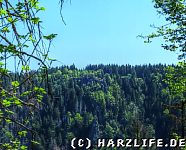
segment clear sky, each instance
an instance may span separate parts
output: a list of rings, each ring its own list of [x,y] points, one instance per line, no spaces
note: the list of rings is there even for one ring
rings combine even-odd
[[[63,63],[55,63],[55,65],[70,65],[74,63],[77,67],[82,68],[89,64],[133,64],[131,65],[140,64],[146,64],[150,63],[152,64],[163,63],[171,64],[176,62],[177,55],[172,52],[166,51],[161,48],[161,39],[154,40],[151,44],[144,44],[142,39],[136,37],[141,34],[145,35],[151,33],[154,29],[150,28],[150,24],[160,25],[163,24],[163,18],[158,15],[153,5],[151,0],[71,0],[71,5],[69,0],[65,1],[63,9],[63,16],[66,23],[66,27],[60,19],[58,0],[48,1],[43,1],[42,5],[47,9],[42,15],[43,24],[46,33],[57,33],[58,35],[56,39],[55,39],[51,48],[50,56],[57,59]]]

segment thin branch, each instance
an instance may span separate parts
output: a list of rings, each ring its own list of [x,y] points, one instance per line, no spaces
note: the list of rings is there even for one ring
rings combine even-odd
[[[28,131],[30,131],[32,133],[37,133],[37,132],[29,128],[25,125],[14,119],[9,117],[0,116],[0,120],[1,119],[7,120],[6,119],[11,121],[24,128]]]

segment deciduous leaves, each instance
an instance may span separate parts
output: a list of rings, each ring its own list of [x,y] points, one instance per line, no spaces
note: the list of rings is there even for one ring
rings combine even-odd
[[[46,94],[45,90],[40,87],[36,87],[33,83],[33,77],[35,73],[31,73],[30,60],[38,62],[40,64],[38,68],[35,67],[36,70],[42,68],[41,75],[43,72],[43,78],[47,76],[47,68],[46,61],[48,61],[43,55],[48,55],[49,50],[50,46],[48,47],[44,44],[47,40],[43,36],[41,28],[41,20],[38,14],[39,11],[43,11],[46,9],[39,5],[39,0],[22,0],[16,1],[4,0],[0,0],[0,16],[1,20],[0,25],[0,38],[1,42],[0,47],[0,120],[3,121],[4,133],[10,133],[11,137],[10,140],[1,141],[0,143],[5,142],[0,145],[0,149],[14,149],[16,150],[21,149],[23,150],[28,148],[23,141],[29,141],[26,130],[29,131],[29,134],[33,133],[32,127],[27,120],[32,115],[25,116],[25,118],[20,119],[20,111],[27,111],[27,113],[33,114],[34,111],[40,104],[44,94]],[[11,71],[14,65],[16,75],[13,78],[10,74],[10,70],[9,66],[11,66]],[[14,127],[15,131],[11,132],[9,126]],[[22,89],[23,86],[27,86],[27,88],[23,90]],[[51,36],[48,40],[55,38]],[[14,63],[8,60],[13,60],[14,57]],[[18,138],[16,133],[20,133]],[[51,44],[51,41],[48,42]]]
[[[145,42],[147,43],[151,42],[153,38],[160,37],[161,37],[164,39],[164,43],[162,43],[162,47],[166,50],[173,51],[177,51],[179,54],[179,59],[185,59],[186,46],[186,39],[185,35],[186,31],[186,1],[184,0],[153,0],[154,4],[154,6],[157,10],[157,12],[165,18],[166,22],[164,25],[156,27],[157,26],[152,26],[158,31],[155,33],[153,33],[147,36],[142,36],[147,39],[146,40]]]
[[[49,34],[51,35],[43,36],[46,40],[50,40],[54,39],[57,35],[58,34]]]

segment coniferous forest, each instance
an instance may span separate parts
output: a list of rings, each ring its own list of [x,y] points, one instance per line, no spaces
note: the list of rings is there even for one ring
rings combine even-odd
[[[160,138],[167,140],[173,136],[173,133],[181,133],[181,123],[179,119],[181,115],[178,109],[174,108],[177,102],[171,100],[170,94],[166,90],[166,85],[163,81],[166,73],[165,69],[166,65],[149,65],[151,64],[138,66],[124,65],[120,66],[116,65],[90,65],[83,69],[77,69],[74,65],[58,67],[49,69],[48,83],[43,82],[42,88],[49,84],[48,90],[49,96],[45,95],[43,98],[41,107],[34,114],[31,125],[38,132],[36,138],[39,145],[34,146],[34,149],[43,150],[47,149],[51,150],[70,149],[70,142],[73,137],[82,138],[90,138],[95,144],[98,138],[110,138],[114,139],[123,138]],[[41,79],[40,72],[30,72],[34,74],[34,83],[39,84]],[[27,88],[30,86],[24,87],[20,86],[20,93]],[[23,111],[20,115],[24,118]]]

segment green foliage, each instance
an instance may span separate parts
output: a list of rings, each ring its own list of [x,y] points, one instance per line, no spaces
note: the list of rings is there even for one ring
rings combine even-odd
[[[16,108],[20,110],[20,118],[27,127],[30,127],[30,121],[33,127],[39,134],[35,140],[41,144],[37,145],[33,144],[34,148],[41,149],[51,149],[54,147],[70,149],[69,145],[72,138],[84,138],[88,137],[95,143],[97,138],[158,138],[171,138],[172,129],[181,132],[181,125],[179,122],[175,125],[170,115],[180,118],[182,113],[173,111],[168,106],[171,102],[170,90],[162,90],[167,88],[163,81],[165,78],[167,71],[164,70],[165,66],[161,65],[125,66],[107,65],[105,66],[90,66],[83,70],[79,70],[73,67],[67,67],[69,66],[52,68],[48,70],[50,76],[49,80],[52,97],[45,95],[45,91],[42,87],[38,86],[39,82],[42,78],[40,72],[34,75],[34,80],[35,86],[32,88],[27,85],[22,85],[19,80],[14,80],[10,81],[11,89],[12,87],[11,83],[16,81],[21,84],[17,87],[15,88],[14,99],[10,96],[8,97],[9,105],[5,112],[0,110],[0,116],[8,114],[9,118],[6,119],[7,125],[11,126],[15,123],[10,119],[15,113],[19,114],[17,111],[10,111],[10,106],[14,106],[16,101],[21,103]],[[20,135],[16,134],[17,138],[26,141],[31,132],[22,127],[18,132]],[[33,112],[33,107],[29,107],[25,109],[24,102],[31,96],[30,104],[35,103],[38,108],[39,112]],[[7,126],[0,134],[5,136],[13,140],[15,136]],[[2,90],[0,95],[4,95],[4,101],[7,96],[7,90]],[[21,114],[26,111],[32,118],[26,118]],[[38,99],[42,100],[43,106],[39,106]],[[25,143],[20,143],[20,147],[25,145]],[[11,74],[12,78],[15,74]],[[68,78],[64,78],[65,74]],[[20,88],[24,89],[22,92]],[[163,98],[164,103],[161,102]],[[20,95],[17,94],[21,91]]]
[[[167,73],[166,74],[166,79],[164,80],[169,86],[170,93],[174,96],[181,96],[183,99],[184,95],[184,94],[186,90],[186,64],[185,62],[181,62],[175,67],[170,66],[166,68]]]
[[[101,105],[104,111],[106,104],[105,97],[105,93],[102,91],[96,91],[91,93],[90,94],[90,95],[92,98],[94,100],[100,104],[101,104]]]
[[[27,64],[26,66],[22,66],[22,71],[30,71],[30,68]]]
[[[18,135],[21,136],[25,137],[27,135],[27,131],[20,131],[19,130]]]
[[[146,39],[145,43],[150,43],[154,38],[159,37],[163,38],[164,42],[163,44],[162,42],[162,47],[166,50],[177,52],[178,56],[179,63],[175,66],[168,66],[166,69],[167,72],[164,81],[168,86],[169,87],[163,91],[167,90],[170,94],[173,101],[171,104],[173,106],[166,106],[166,108],[164,111],[165,114],[169,114],[180,120],[172,114],[172,108],[177,109],[178,113],[182,114],[181,118],[182,130],[182,136],[184,139],[185,135],[185,120],[186,122],[184,111],[185,113],[185,105],[186,99],[185,95],[186,89],[186,66],[185,61],[186,47],[185,45],[186,41],[185,37],[186,29],[186,1],[184,0],[153,0],[154,4],[154,6],[159,14],[165,18],[166,22],[167,23],[163,25],[158,27],[154,26],[153,27],[157,29],[156,33],[153,33],[147,36],[141,36]],[[175,106],[175,103],[177,103],[177,106]]]
[[[38,17],[34,17],[36,18],[31,18],[31,20],[33,23],[34,24],[38,24],[40,22],[40,18]]]
[[[76,113],[74,117],[74,121],[79,125],[81,125],[83,122],[83,117],[78,113]]]
[[[13,81],[12,84],[13,87],[15,88],[19,86],[19,82],[17,81]]]
[[[163,25],[159,27],[156,27],[157,31],[156,33],[153,33],[147,36],[147,41],[145,42],[151,42],[151,38],[152,39],[156,37],[163,37],[164,41],[164,45],[163,43],[162,46],[165,50],[175,51],[179,52],[179,57],[180,59],[184,59],[185,58],[184,56],[186,51],[185,44],[185,39],[186,25],[185,21],[186,17],[186,9],[185,0],[177,0],[173,1],[169,0],[153,0],[154,4],[154,6],[157,10],[159,14],[163,16],[166,20],[167,24]]]
[[[170,113],[169,110],[170,109],[166,109],[162,112],[166,115],[168,115]]]
[[[107,123],[106,125],[105,132],[105,137],[108,138],[113,138],[115,133],[114,129]]]
[[[43,37],[48,40],[50,40],[54,39],[57,35],[58,34],[49,34],[51,35],[43,36]]]
[[[67,135],[67,137],[66,137],[68,141],[70,141],[75,137],[73,133],[72,132],[68,132]]]
[[[41,26],[42,21],[37,13],[45,10],[45,8],[39,5],[39,0],[22,0],[16,1],[0,0],[0,16],[1,20],[0,25],[0,38],[1,42],[0,47],[0,60],[1,58],[0,67],[0,128],[3,128],[2,133],[8,136],[5,138],[0,138],[0,149],[11,149],[15,150],[22,149],[20,150],[31,149],[27,146],[29,141],[33,140],[31,134],[34,133],[32,121],[33,115],[36,113],[34,109],[42,107],[40,105],[44,95],[46,95],[45,89],[40,86],[38,80],[38,87],[34,81],[35,72],[31,71],[30,61],[34,61],[38,63],[38,67],[34,67],[35,71],[39,71],[41,76],[40,79],[41,79],[40,84],[47,75],[47,70],[48,66],[45,64],[50,64],[54,60],[48,58],[49,48],[50,48],[51,40],[55,38],[56,34],[50,34],[50,36],[44,37]],[[9,66],[14,66],[15,70],[14,71],[15,75],[14,77],[10,71]],[[17,60],[12,63],[10,60]],[[49,44],[47,48],[47,43]],[[21,29],[24,27],[24,30]]]
[[[103,65],[101,66],[89,66],[85,69],[81,70],[73,67],[63,66],[49,69],[50,78],[52,97],[44,97],[42,102],[48,106],[40,110],[40,113],[34,117],[39,135],[40,146],[44,149],[52,149],[52,147],[57,147],[66,149],[70,149],[69,145],[72,138],[90,138],[94,144],[98,138],[158,138],[169,138],[173,128],[180,131],[180,123],[175,127],[173,122],[169,116],[164,114],[165,106],[170,104],[170,93],[167,91],[162,91],[166,86],[162,81],[164,78],[166,72],[163,65],[154,65],[132,66],[127,65],[123,66],[113,65]],[[175,117],[180,117],[181,114],[174,113],[167,108],[171,114],[178,115]],[[164,103],[161,102],[163,98]]]

